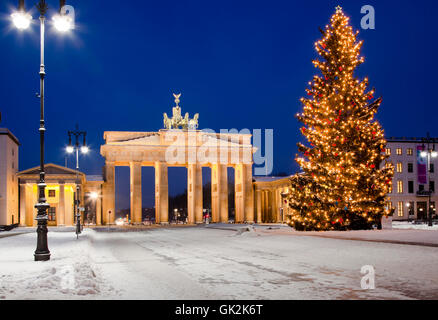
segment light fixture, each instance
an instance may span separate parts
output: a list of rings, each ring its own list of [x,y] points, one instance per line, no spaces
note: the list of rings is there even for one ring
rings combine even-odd
[[[420,154],[420,156],[424,158],[425,157],[427,156],[427,152],[425,151],[421,151]]]
[[[88,146],[85,146],[85,145],[81,147],[81,151],[83,154],[87,154],[89,151],[89,150]]]
[[[89,195],[91,199],[96,200],[98,198],[98,194],[95,192],[91,192]]]
[[[23,30],[28,28],[32,19],[32,16],[29,14],[23,11],[18,11],[11,14],[12,20],[16,28],[20,30]]]
[[[53,18],[53,23],[56,29],[61,32],[66,32],[72,29],[73,25],[72,23],[72,19],[68,16],[64,14],[58,14],[60,15],[55,15]]]
[[[438,156],[438,152],[434,151],[432,151],[431,156],[434,158]]]
[[[65,4],[66,0],[60,0],[60,3],[59,14],[55,15],[52,19],[53,19],[53,23],[56,29],[61,32],[66,32],[74,28],[74,24],[71,14],[67,15],[66,13],[66,9],[67,11]]]
[[[73,153],[74,151],[74,147],[70,145],[66,147],[66,152],[69,153]]]

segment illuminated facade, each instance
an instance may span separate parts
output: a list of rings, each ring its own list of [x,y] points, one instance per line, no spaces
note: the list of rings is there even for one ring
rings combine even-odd
[[[100,190],[103,180],[92,176],[92,181],[88,181],[84,173],[79,172],[77,181],[76,176],[76,171],[68,168],[53,164],[46,164],[45,169],[47,186],[45,191],[45,195],[47,202],[50,206],[48,210],[48,226],[73,226],[75,221],[75,207],[74,202],[77,182],[80,188],[80,204],[85,210],[81,211],[82,221],[86,216],[88,222],[100,224],[101,220],[101,203]],[[27,170],[22,171],[17,174],[19,180],[20,192],[19,200],[20,216],[20,226],[36,226],[35,219],[37,212],[34,206],[38,201],[37,186],[39,175],[39,167],[35,167]],[[94,192],[99,196],[93,200],[89,195]]]
[[[18,169],[18,159],[19,141],[8,129],[0,128],[0,226],[12,225],[19,223],[18,200],[18,186],[16,173]]]
[[[289,207],[286,195],[288,194],[290,186],[290,177],[255,177],[254,180],[253,185],[255,197],[254,205],[258,223],[259,222],[270,223],[276,223],[287,222],[290,208]]]
[[[429,168],[427,168],[427,158],[419,156],[423,145],[421,138],[388,138],[386,152],[390,157],[386,160],[394,165],[394,174],[391,192],[388,195],[388,206],[394,209],[393,220],[400,220],[417,219],[421,220],[426,219],[426,215],[429,198],[428,192],[431,192],[430,200],[433,214],[435,214],[435,207],[438,202],[438,195],[435,190],[438,179],[438,174],[436,170],[438,162],[438,157],[434,158],[430,158]]]

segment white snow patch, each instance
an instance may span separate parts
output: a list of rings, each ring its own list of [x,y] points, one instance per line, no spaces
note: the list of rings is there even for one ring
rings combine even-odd
[[[419,224],[415,224],[411,222],[403,221],[393,221],[392,223],[392,227],[395,229],[408,229],[425,230],[438,231],[438,224],[434,224],[431,228],[427,223]]]

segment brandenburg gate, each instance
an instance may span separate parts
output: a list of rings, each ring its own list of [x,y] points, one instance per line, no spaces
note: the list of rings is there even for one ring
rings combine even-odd
[[[180,95],[174,95],[176,105],[173,109],[173,115],[171,119],[164,113],[164,129],[154,132],[120,132],[108,131],[104,132],[105,144],[101,146],[101,154],[105,159],[104,176],[105,180],[102,187],[103,222],[113,224],[115,219],[115,166],[130,166],[130,198],[131,222],[137,224],[142,222],[142,196],[141,167],[146,166],[155,167],[155,223],[167,224],[169,220],[168,215],[168,167],[187,167],[188,223],[203,223],[203,202],[202,167],[211,167],[211,190],[212,222],[228,222],[228,181],[227,168],[232,167],[235,171],[235,222],[254,222],[254,200],[252,178],[252,155],[256,150],[251,143],[251,134],[230,132],[222,133],[216,133],[210,130],[197,130],[198,124],[198,113],[191,120],[187,112],[182,118],[179,102]]]

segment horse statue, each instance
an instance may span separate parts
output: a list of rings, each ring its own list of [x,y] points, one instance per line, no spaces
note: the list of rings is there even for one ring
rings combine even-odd
[[[192,119],[189,118],[189,113],[185,113],[184,119],[181,115],[181,109],[179,105],[180,99],[181,94],[172,94],[175,98],[175,107],[172,108],[172,118],[168,118],[167,113],[163,113],[163,118],[164,128],[169,130],[172,129],[179,129],[180,127],[184,130],[194,130],[198,127],[198,123],[199,113],[195,114],[194,118]]]
[[[194,118],[189,120],[188,125],[188,129],[191,130],[196,130],[198,127],[198,123],[199,113],[196,113],[194,116]]]

